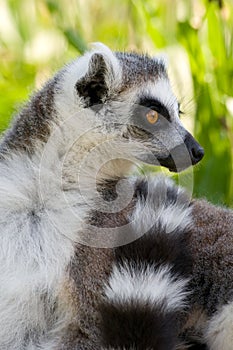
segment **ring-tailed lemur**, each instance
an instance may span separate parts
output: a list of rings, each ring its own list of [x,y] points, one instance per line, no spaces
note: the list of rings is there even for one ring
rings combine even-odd
[[[117,185],[129,172],[134,161],[165,165],[171,170],[179,171],[201,160],[204,151],[182,125],[179,119],[179,105],[171,90],[164,63],[159,59],[136,54],[114,53],[104,46],[100,45],[63,69],[37,93],[20,113],[1,141],[0,148],[0,226],[1,230],[0,243],[0,349],[70,349],[97,349],[101,347],[101,323],[99,309],[104,293],[103,286],[107,282],[115,256],[114,249],[98,248],[106,243],[106,247],[127,243],[145,232],[135,230],[126,237],[117,226],[127,226],[134,214],[141,197],[135,191],[135,180],[126,181],[126,202],[117,201]],[[170,272],[165,269],[160,273],[169,278]],[[151,227],[153,223],[147,214],[147,224]],[[92,186],[97,180],[97,187]]]

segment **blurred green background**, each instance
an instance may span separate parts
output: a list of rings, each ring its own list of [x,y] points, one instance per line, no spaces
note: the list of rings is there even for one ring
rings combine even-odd
[[[84,51],[90,42],[101,41],[115,50],[130,50],[146,52],[153,55],[162,51],[168,55],[170,64],[169,69],[173,87],[181,102],[181,108],[184,113],[182,119],[189,129],[196,137],[205,149],[205,157],[194,173],[195,183],[194,196],[204,196],[214,202],[233,206],[233,40],[233,0],[217,0],[103,0],[0,0],[0,53],[1,59],[0,82],[1,91],[0,98],[0,132],[5,129],[13,115],[34,89],[38,89],[53,73],[65,63]]]

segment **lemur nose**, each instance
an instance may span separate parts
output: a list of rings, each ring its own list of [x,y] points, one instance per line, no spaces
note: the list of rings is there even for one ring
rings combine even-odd
[[[199,144],[198,147],[193,147],[191,150],[192,161],[195,162],[192,164],[195,164],[201,160],[203,158],[204,154],[204,150]]]
[[[204,155],[204,150],[199,144],[192,136],[189,132],[185,137],[185,141],[184,141],[189,153],[193,165],[197,164],[203,157]]]

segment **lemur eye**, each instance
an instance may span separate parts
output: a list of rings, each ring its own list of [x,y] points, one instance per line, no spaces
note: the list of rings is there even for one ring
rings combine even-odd
[[[147,121],[151,124],[155,124],[157,122],[158,118],[159,117],[158,112],[157,112],[154,110],[150,110],[146,115]]]

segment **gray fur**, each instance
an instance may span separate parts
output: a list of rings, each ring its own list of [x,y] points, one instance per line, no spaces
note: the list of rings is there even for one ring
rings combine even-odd
[[[190,248],[194,262],[193,271],[193,277],[191,286],[193,291],[190,302],[192,306],[190,314],[185,328],[185,332],[193,337],[198,337],[207,342],[210,350],[228,350],[232,349],[233,343],[233,320],[230,315],[232,315],[233,289],[233,284],[232,280],[233,272],[233,211],[225,208],[212,205],[205,200],[195,200],[192,205],[193,222],[190,239]],[[226,311],[229,304],[229,315]],[[224,317],[220,317],[224,311]]]
[[[138,55],[137,53],[117,52],[116,55],[122,64],[123,76],[124,78],[122,86],[122,90],[140,84],[149,80],[156,80],[160,77],[167,77],[168,80],[165,64],[161,59],[159,62],[155,59],[151,59],[148,55]],[[133,80],[132,77],[136,77]]]
[[[194,276],[195,289],[196,293],[194,294],[195,302],[201,304],[209,316],[216,312],[219,307],[232,300],[233,302],[233,288],[231,276],[233,276],[233,237],[232,233],[233,223],[233,211],[212,205],[205,200],[193,202],[193,215],[194,221],[191,244],[190,245],[196,264],[193,272]]]
[[[51,121],[55,119],[56,113],[54,106],[54,95],[56,92],[56,88],[57,77],[54,77],[54,79],[48,82],[41,91],[34,95],[29,103],[22,110],[14,121],[12,127],[6,132],[3,140],[0,145],[0,152],[2,155],[15,149],[29,152],[29,153],[33,152],[36,141],[40,140],[44,142],[48,139],[50,132],[50,127]]]

